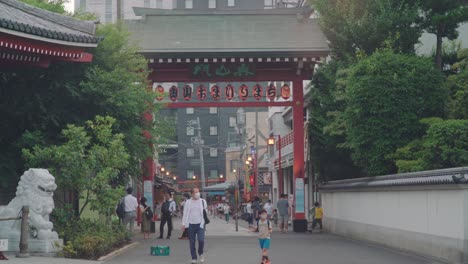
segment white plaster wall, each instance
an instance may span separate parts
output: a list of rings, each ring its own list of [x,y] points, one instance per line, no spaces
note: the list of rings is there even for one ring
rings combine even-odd
[[[396,229],[458,239],[464,239],[464,212],[463,208],[464,198],[464,190],[428,190],[426,191],[404,191],[354,192],[326,193],[322,194],[322,201],[326,215],[333,218]]]

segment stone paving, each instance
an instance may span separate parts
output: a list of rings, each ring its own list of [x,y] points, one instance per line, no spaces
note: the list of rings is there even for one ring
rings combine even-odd
[[[273,232],[270,256],[272,263],[285,264],[374,264],[441,264],[436,261],[419,257],[356,241],[325,233],[312,233],[298,234],[291,232],[285,234]],[[49,264],[125,264],[129,263],[140,264],[147,263],[170,264],[178,264],[189,263],[190,258],[188,241],[176,239],[181,234],[180,221],[176,219],[174,226],[173,239],[156,239],[158,234],[152,234],[151,239],[143,240],[141,234],[136,234],[135,239],[137,245],[103,262],[74,260],[55,258],[43,258],[37,257],[26,259],[18,259],[13,257],[7,263],[22,264],[26,263]],[[228,224],[221,220],[213,218],[207,229],[206,242],[205,263],[239,264],[259,264],[260,254],[255,233],[251,233],[244,227],[245,223],[241,222],[239,233],[235,231],[234,221]],[[155,245],[168,245],[171,249],[171,256],[150,256],[150,247]]]

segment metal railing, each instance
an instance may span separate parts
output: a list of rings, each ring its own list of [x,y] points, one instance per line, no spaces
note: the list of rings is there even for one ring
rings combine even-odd
[[[21,212],[21,214],[15,217],[0,217],[0,221],[6,221],[21,220],[21,226],[20,241],[19,248],[20,250],[16,257],[22,258],[26,258],[29,257],[28,248],[29,224],[28,226],[29,218],[29,206],[23,206]],[[0,260],[2,256],[5,260],[6,259],[3,255],[1,251],[0,253]]]

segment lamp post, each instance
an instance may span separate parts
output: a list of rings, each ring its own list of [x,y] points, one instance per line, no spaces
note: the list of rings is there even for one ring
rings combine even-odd
[[[235,170],[234,168],[233,173],[234,173],[236,177],[235,190],[235,206],[236,210],[235,225],[236,229],[235,227],[236,232],[238,232],[238,227],[239,209],[239,179],[236,168]],[[240,170],[239,173],[240,175]]]
[[[281,151],[282,147],[281,140],[281,135],[272,135],[268,140],[268,145],[270,146],[274,146],[275,144],[275,136],[277,137],[278,143],[278,157],[279,155],[278,162],[278,177],[279,185],[278,183],[279,190],[279,194],[282,194],[283,192],[283,185],[282,166],[282,158]]]

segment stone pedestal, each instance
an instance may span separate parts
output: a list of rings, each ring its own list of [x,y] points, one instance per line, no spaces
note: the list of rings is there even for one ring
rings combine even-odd
[[[37,239],[29,239],[28,242],[28,252],[34,254],[34,253],[47,254],[54,254],[62,250],[63,246],[63,240],[61,239],[39,240]],[[11,252],[19,252],[19,246],[20,242],[19,239],[9,239],[8,247],[9,245],[8,251]]]

